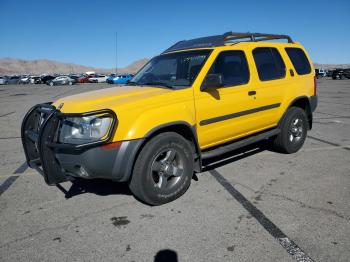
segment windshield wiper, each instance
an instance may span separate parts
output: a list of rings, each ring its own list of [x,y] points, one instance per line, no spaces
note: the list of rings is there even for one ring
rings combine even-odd
[[[173,89],[172,88],[174,87],[163,82],[159,82],[155,81],[156,82],[147,82],[140,85],[152,85],[161,86],[165,87]]]

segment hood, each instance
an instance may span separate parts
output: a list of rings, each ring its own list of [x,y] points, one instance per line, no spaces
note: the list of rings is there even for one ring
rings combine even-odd
[[[140,100],[151,99],[161,95],[169,93],[174,92],[173,90],[156,87],[144,86],[123,86],[117,87],[103,89],[79,94],[66,97],[60,99],[54,102],[54,106],[58,106],[63,104],[61,111],[65,113],[78,113],[110,108],[110,109],[135,106]]]

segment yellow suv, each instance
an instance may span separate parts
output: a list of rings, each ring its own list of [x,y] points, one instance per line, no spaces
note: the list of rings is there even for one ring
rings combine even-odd
[[[222,35],[211,36],[178,42],[162,53],[149,61],[126,85],[69,96],[52,103],[39,104],[30,109],[22,122],[22,141],[28,165],[42,174],[49,185],[53,185],[76,178],[105,178],[117,181],[128,181],[131,190],[137,198],[151,205],[164,204],[181,196],[189,187],[193,173],[202,171],[202,160],[218,156],[261,140],[269,139],[279,152],[294,153],[302,147],[308,130],[312,128],[312,113],[317,106],[316,85],[313,66],[303,46],[285,35],[238,33],[229,32]]]

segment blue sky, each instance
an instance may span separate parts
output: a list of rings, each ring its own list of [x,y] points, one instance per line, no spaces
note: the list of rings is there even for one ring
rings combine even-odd
[[[188,0],[158,1],[154,0],[136,1],[120,1],[42,0],[0,0],[0,57],[9,57],[25,59],[48,59],[98,67],[111,68],[115,67],[115,32],[118,31],[118,66],[123,67],[136,60],[158,54],[177,41],[192,38],[223,33],[228,31],[245,32],[255,32],[289,34],[296,41],[300,42],[306,47],[314,62],[325,63],[350,63],[350,0],[316,1],[306,0],[284,1],[254,0],[236,1],[194,1]]]

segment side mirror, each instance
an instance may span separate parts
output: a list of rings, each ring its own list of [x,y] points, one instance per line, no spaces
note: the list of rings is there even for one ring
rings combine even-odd
[[[208,74],[205,78],[201,86],[200,90],[203,91],[204,91],[211,88],[219,88],[223,86],[223,78],[222,74]]]

